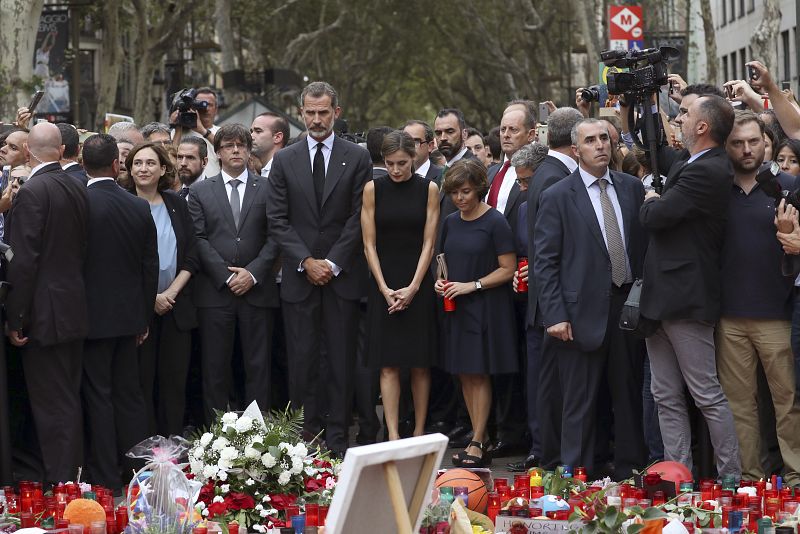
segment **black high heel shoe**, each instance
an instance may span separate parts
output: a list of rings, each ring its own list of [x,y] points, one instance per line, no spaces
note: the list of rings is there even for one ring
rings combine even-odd
[[[459,454],[460,462],[460,467],[465,468],[481,468],[490,466],[492,462],[492,457],[491,452],[487,451],[485,444],[475,441],[471,441],[466,448],[475,447],[481,449],[481,456],[476,456],[467,454],[466,450]]]

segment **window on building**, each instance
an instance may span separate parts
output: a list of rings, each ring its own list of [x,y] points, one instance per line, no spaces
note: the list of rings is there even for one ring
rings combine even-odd
[[[755,0],[748,0],[748,4],[747,13],[750,13],[754,11],[755,7]]]
[[[734,79],[738,79],[737,70],[737,52],[733,51],[730,55],[730,77],[725,79],[727,80]]]
[[[783,80],[790,80],[791,78],[790,46],[790,36],[789,29],[781,33],[781,42],[782,44],[781,49],[783,56]]]
[[[730,9],[728,21],[732,22],[735,20],[736,16],[736,0],[730,0],[729,11]]]
[[[721,0],[721,18],[720,16],[721,21],[720,26],[725,26],[727,23],[727,0]]]
[[[740,0],[739,3],[739,10],[738,14],[739,18],[742,18],[745,14],[745,0]]]
[[[721,59],[721,69],[723,73],[723,77],[726,81],[731,79],[729,76],[728,60],[728,56],[723,56]]]
[[[740,65],[740,69],[739,71],[741,75],[741,79],[746,79],[746,67],[745,65],[748,60],[748,57],[746,53],[746,49],[742,48],[739,52]]]

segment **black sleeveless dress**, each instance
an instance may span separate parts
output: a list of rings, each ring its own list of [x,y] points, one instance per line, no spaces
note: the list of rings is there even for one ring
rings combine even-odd
[[[430,181],[415,174],[405,182],[395,182],[388,176],[382,176],[374,180],[375,196],[375,208],[376,246],[383,276],[389,288],[396,290],[407,286],[412,282],[422,249],[427,212],[428,190]],[[393,367],[407,368],[416,367],[429,367],[434,360],[437,350],[435,294],[430,269],[426,269],[425,276],[408,309],[389,315],[387,303],[374,280],[371,280],[368,302],[368,360],[370,368]]]

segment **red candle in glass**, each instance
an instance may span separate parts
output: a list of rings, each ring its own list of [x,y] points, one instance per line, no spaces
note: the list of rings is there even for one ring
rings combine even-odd
[[[320,505],[319,508],[319,526],[325,526],[327,516],[329,508],[328,506]]]
[[[781,510],[780,498],[778,494],[777,490],[766,490],[765,494],[764,505],[764,515],[771,517],[774,522],[777,518],[777,512]]]
[[[714,500],[718,499],[721,494],[722,488],[721,484],[716,484],[715,482],[712,487],[712,497]]]
[[[32,486],[33,490],[33,496],[34,500],[39,499],[43,499],[43,495],[42,486],[40,482],[34,482]]]
[[[227,524],[229,534],[238,534],[239,530],[239,524],[235,522],[232,522]]]
[[[762,518],[762,514],[760,511],[750,510],[748,515],[749,515],[748,529],[752,532],[758,532],[757,524],[757,520]]]
[[[67,529],[69,526],[69,520],[67,519],[62,518],[58,518],[55,523],[56,530],[57,529]]]
[[[694,534],[694,530],[695,528],[693,523],[689,521],[687,521],[682,523],[683,525],[686,529],[689,534]]]
[[[495,488],[500,497],[502,502],[505,502],[511,498],[511,494],[510,489],[508,486],[500,486]]]
[[[300,509],[298,505],[288,505],[285,510],[286,514],[286,518],[291,524],[291,519],[292,517],[300,515]]]
[[[16,494],[12,492],[13,493],[6,493],[7,509],[9,514],[15,514],[19,512],[19,503],[18,498]]]
[[[558,520],[568,520],[570,512],[567,510],[559,510],[555,512],[555,519]]]
[[[519,495],[526,499],[530,499],[530,478],[527,474],[515,475],[514,480],[514,488],[517,490],[522,490],[522,495]]]
[[[21,528],[31,528],[35,526],[33,515],[30,511],[23,511],[19,513],[20,520],[20,524]]]
[[[193,528],[193,534],[207,534],[207,527],[203,526],[198,526]]]
[[[126,506],[119,506],[117,509],[115,514],[117,526],[120,531],[123,531],[127,527],[128,521],[128,511]]]
[[[305,506],[306,522],[306,526],[319,526],[319,505],[317,504],[307,503]]]
[[[653,506],[661,506],[665,504],[666,500],[665,495],[663,491],[657,490],[659,491],[655,491],[653,496],[652,503]]]
[[[713,481],[704,480],[700,482],[700,488],[701,500],[704,501],[713,500]]]
[[[543,511],[541,507],[529,507],[529,515],[531,518],[543,516]]]
[[[45,509],[44,501],[43,498],[34,498],[31,509],[34,515],[39,515],[43,513]]]
[[[757,496],[753,497],[748,496],[747,500],[747,504],[742,503],[741,507],[747,507],[752,510],[762,511],[762,498]]]
[[[493,483],[496,492],[499,487],[504,487],[502,486],[508,487],[508,479],[504,477],[497,477],[499,478],[494,478]]]
[[[759,496],[763,496],[763,492],[765,491],[766,487],[766,482],[762,479],[755,483],[755,486],[757,490],[757,495]]]
[[[530,488],[530,499],[536,499],[540,498],[544,496],[544,490],[543,486],[535,486]]]
[[[109,534],[118,534],[116,520],[112,518],[113,519],[107,519],[106,524],[106,533]]]
[[[517,293],[523,293],[528,292],[528,282],[523,280],[521,276],[517,278],[518,285],[517,286]],[[521,270],[524,266],[528,266],[528,259],[525,257],[519,259],[518,264],[518,270]]]
[[[499,512],[501,508],[501,500],[499,494],[496,492],[488,492],[488,498],[487,515],[492,522],[494,523]]]
[[[729,513],[734,509],[733,506],[723,506],[721,513],[721,524],[722,528],[728,528],[729,524]]]
[[[586,471],[585,467],[579,466],[575,468],[574,478],[580,480],[585,483],[587,482],[587,478]],[[527,288],[526,286],[526,290],[527,292]]]

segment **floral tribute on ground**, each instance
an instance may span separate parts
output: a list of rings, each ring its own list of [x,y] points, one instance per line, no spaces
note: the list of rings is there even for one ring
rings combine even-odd
[[[307,504],[329,505],[337,480],[339,464],[334,462],[318,447],[312,449],[301,439],[302,411],[288,409],[282,412],[273,412],[265,421],[255,401],[240,415],[234,412],[220,413],[209,429],[196,435],[189,452],[189,474],[202,484],[195,508],[203,518],[225,525],[234,521],[247,530],[263,533],[274,527],[291,526],[291,514],[297,514],[297,508]]]

